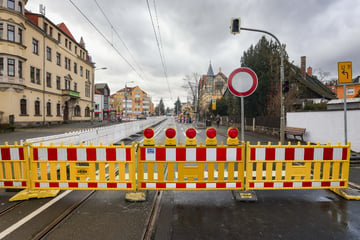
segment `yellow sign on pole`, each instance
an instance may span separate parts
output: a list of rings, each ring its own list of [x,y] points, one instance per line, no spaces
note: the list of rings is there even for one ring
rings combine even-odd
[[[212,110],[216,110],[216,101],[214,98],[212,101]]]
[[[352,62],[338,62],[338,83],[343,84],[348,83],[352,83]]]

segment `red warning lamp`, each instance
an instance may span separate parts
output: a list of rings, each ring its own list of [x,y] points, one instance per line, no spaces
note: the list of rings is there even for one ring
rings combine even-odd
[[[215,138],[217,133],[215,128],[208,128],[206,132],[207,137],[213,139],[211,138]]]
[[[228,136],[231,138],[237,138],[239,133],[237,129],[235,128],[230,128],[228,131]]]
[[[190,128],[186,130],[186,136],[191,139],[193,139],[196,135],[197,134],[195,129],[194,128]]]
[[[152,138],[154,135],[154,130],[150,128],[146,128],[144,131],[144,134],[145,138]]]
[[[176,130],[173,128],[168,128],[167,130],[166,128],[165,134],[167,138],[174,138],[176,135]]]

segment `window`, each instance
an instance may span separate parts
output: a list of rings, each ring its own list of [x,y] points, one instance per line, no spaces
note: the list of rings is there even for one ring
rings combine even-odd
[[[2,23],[0,23],[0,39],[3,39],[3,34],[4,24]]]
[[[354,95],[355,91],[354,92],[354,88],[347,88],[346,91],[346,95]]]
[[[80,107],[79,105],[76,105],[74,109],[74,116],[78,116],[77,117],[81,116],[81,112]]]
[[[22,3],[19,1],[18,6],[18,10],[21,14],[23,10],[23,8]]]
[[[90,81],[90,71],[88,70],[86,70],[86,79]]]
[[[65,47],[69,46],[68,45],[68,39],[65,39]]]
[[[75,46],[75,54],[77,54],[77,46]]]
[[[40,79],[40,69],[36,69],[36,83],[40,85],[41,84]]]
[[[23,63],[20,61],[18,61],[18,72],[19,78],[23,78]]]
[[[15,76],[15,61],[14,59],[10,59],[9,57],[8,62],[8,76]]]
[[[8,8],[13,9],[15,9],[15,0],[8,0],[7,3]]]
[[[51,38],[53,35],[53,28],[51,26],[49,29],[49,34]]]
[[[65,69],[71,70],[71,60],[69,58],[65,57]]]
[[[80,66],[80,75],[82,78],[83,74],[83,66]]]
[[[56,88],[59,90],[61,90],[61,77],[60,76],[56,76]]]
[[[31,66],[30,67],[30,79],[32,83],[35,83],[35,67]]]
[[[3,63],[4,59],[2,58],[0,58],[0,76],[4,75],[3,74],[4,68],[4,61]]]
[[[51,88],[51,73],[48,73],[47,71],[46,76],[46,86],[50,88]]]
[[[70,90],[70,80],[65,79],[65,90]]]
[[[44,22],[43,27],[44,32],[47,34],[48,24]]]
[[[46,114],[47,116],[51,116],[51,103],[49,102],[47,102],[46,107]]]
[[[74,62],[74,73],[77,74],[77,63]]]
[[[15,41],[15,34],[14,36],[15,31],[15,27],[12,25],[8,25],[8,41]]]
[[[56,61],[57,65],[61,66],[61,54],[57,52],[56,55]]]
[[[33,38],[32,43],[32,50],[34,54],[38,54],[38,40],[37,40]]]
[[[69,41],[69,48],[71,51],[72,47],[72,42]]]
[[[78,83],[74,82],[74,91],[77,91],[77,84]]]
[[[62,34],[58,33],[58,42],[61,43],[61,35]]]
[[[90,117],[90,111],[89,107],[86,107],[85,110],[85,117]]]
[[[27,108],[27,103],[26,99],[21,99],[20,102],[20,115],[27,115],[27,110],[26,112]]]
[[[18,40],[21,45],[23,43],[23,39],[22,35],[23,37],[22,29],[19,28],[18,31]]]
[[[90,84],[89,83],[85,83],[85,95],[86,97],[90,97]]]
[[[47,60],[51,61],[51,55],[52,49],[50,47],[46,47],[47,59]]]
[[[61,116],[61,107],[59,102],[56,107],[57,111],[57,116]]]
[[[35,101],[35,115],[38,116],[40,115],[40,101],[36,100],[38,101]]]

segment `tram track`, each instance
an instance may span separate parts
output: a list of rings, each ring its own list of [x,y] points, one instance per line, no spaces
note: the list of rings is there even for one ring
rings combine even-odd
[[[78,201],[73,204],[69,207],[61,214],[50,223],[43,229],[39,232],[32,238],[30,239],[34,240],[38,240],[46,238],[51,231],[53,231],[58,226],[77,209],[91,197],[96,191],[97,190],[93,190],[88,193],[82,198]]]
[[[26,202],[22,201],[21,202],[17,202],[14,204],[1,211],[0,212],[0,217],[2,217],[2,216],[7,214],[8,213],[9,213],[18,207],[24,204]]]

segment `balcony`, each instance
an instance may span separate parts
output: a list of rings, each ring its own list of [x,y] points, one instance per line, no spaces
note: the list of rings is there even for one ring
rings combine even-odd
[[[62,91],[62,95],[63,97],[67,97],[71,99],[76,99],[80,98],[79,93],[80,92],[69,90],[63,89]]]

